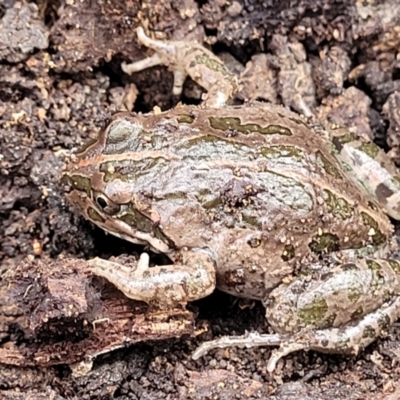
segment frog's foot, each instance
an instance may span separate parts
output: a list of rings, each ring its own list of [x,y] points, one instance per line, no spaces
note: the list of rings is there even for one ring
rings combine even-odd
[[[174,77],[173,94],[177,96],[181,94],[184,82],[188,75],[208,92],[204,99],[204,105],[208,107],[220,107],[224,105],[233,98],[239,89],[238,79],[235,75],[231,73],[220,59],[210,51],[200,44],[194,41],[172,41],[156,40],[152,39],[146,35],[142,27],[137,27],[137,34],[139,43],[155,51],[154,55],[145,59],[130,64],[122,63],[121,68],[125,73],[130,74],[158,65],[166,65],[173,73]]]
[[[400,316],[400,297],[396,297],[391,303],[377,311],[367,315],[355,323],[341,328],[336,328],[317,330],[306,329],[291,337],[286,334],[265,334],[251,333],[243,336],[229,337],[225,337],[204,343],[196,349],[192,356],[193,359],[197,359],[205,354],[210,350],[216,348],[224,348],[234,346],[248,347],[273,346],[277,345],[281,347],[273,351],[267,365],[267,370],[271,373],[275,370],[277,362],[283,357],[293,352],[301,350],[312,350],[327,353],[352,354],[358,354],[363,349],[379,337],[385,334],[388,327],[396,321]]]
[[[131,75],[136,72],[137,72],[162,64],[162,60],[156,52],[155,54],[151,56],[133,63],[128,64],[124,62],[121,63],[121,68],[123,72],[129,75]]]
[[[164,65],[168,67],[172,70],[174,77],[173,94],[177,96],[181,94],[184,82],[187,76],[185,69],[177,58],[178,49],[180,42],[173,42],[157,40],[152,39],[146,35],[142,27],[137,27],[137,34],[139,43],[156,51],[152,56],[136,62],[128,64],[124,62],[121,64],[121,68],[126,74],[130,75],[136,72],[138,72],[157,65]]]
[[[209,255],[204,251],[183,252],[182,257],[183,264],[149,267],[149,258],[147,254],[142,254],[136,266],[127,266],[114,262],[97,258],[89,261],[89,266],[92,273],[106,279],[114,285],[129,298],[156,305],[161,308],[172,308],[205,297],[213,292],[216,283],[214,263]]]
[[[274,350],[268,363],[267,368],[269,372],[273,372],[279,359],[293,352],[301,350],[308,350],[309,346],[308,343],[295,342],[289,339],[287,335],[275,334],[260,334],[257,332],[252,332],[242,336],[227,336],[211,341],[206,342],[202,344],[193,352],[192,357],[195,360],[201,357],[213,349],[220,348],[225,348],[235,346],[251,348],[251,347],[270,346],[280,346],[280,349]]]

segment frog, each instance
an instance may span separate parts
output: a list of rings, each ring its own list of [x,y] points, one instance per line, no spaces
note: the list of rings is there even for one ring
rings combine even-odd
[[[85,145],[73,156],[63,172],[63,180],[68,183],[67,199],[85,218],[108,233],[166,256],[170,263],[150,267],[148,254],[144,251],[136,265],[126,265],[97,258],[89,261],[91,272],[108,280],[127,297],[161,309],[182,306],[211,294],[216,288],[240,298],[261,301],[265,307],[267,320],[273,333],[226,337],[203,343],[192,355],[195,360],[212,349],[235,345],[246,346],[275,346],[266,368],[272,374],[279,360],[294,351],[313,350],[327,353],[356,354],[385,333],[400,315],[400,262],[388,257],[394,229],[390,218],[399,218],[399,180],[396,169],[377,146],[347,129],[329,129],[282,106],[254,101],[242,104],[230,104],[239,86],[238,81],[215,55],[196,42],[151,40],[140,26],[137,31],[139,43],[156,51],[154,57],[123,66],[124,72],[134,72],[158,64],[167,65],[174,73],[176,94],[181,90],[182,77],[188,75],[208,91],[203,103],[197,106],[179,104],[173,109],[147,113],[117,112],[103,125],[96,138]]]

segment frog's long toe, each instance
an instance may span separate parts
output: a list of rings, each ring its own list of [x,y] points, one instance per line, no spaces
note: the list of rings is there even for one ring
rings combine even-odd
[[[210,350],[218,348],[225,348],[235,346],[251,348],[251,347],[268,346],[276,346],[281,344],[283,340],[282,335],[278,334],[260,334],[257,332],[251,332],[241,336],[228,336],[222,337],[218,339],[206,342],[202,344],[193,352],[192,357],[195,361],[210,351]]]
[[[252,332],[242,336],[227,336],[211,341],[205,342],[196,349],[192,355],[192,359],[196,360],[204,355],[213,349],[220,348],[225,348],[235,346],[251,348],[251,347],[270,346],[280,346],[279,348],[274,350],[267,365],[267,370],[271,373],[275,370],[277,362],[286,355],[296,351],[309,349],[309,342],[294,341],[285,335],[275,334],[261,334],[257,332]]]
[[[156,53],[151,56],[146,58],[129,64],[124,62],[121,63],[121,68],[123,72],[129,75],[132,75],[133,73],[145,70],[145,69],[160,65],[162,61],[157,53]]]

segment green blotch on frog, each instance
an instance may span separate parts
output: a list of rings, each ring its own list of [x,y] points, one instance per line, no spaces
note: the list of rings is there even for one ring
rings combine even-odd
[[[195,117],[188,115],[179,115],[177,118],[177,119],[179,123],[192,124],[194,122],[195,118]]]
[[[342,175],[341,175],[339,171],[328,159],[321,151],[317,151],[316,156],[319,163],[325,172],[330,175],[337,179],[340,179]]]
[[[241,119],[236,117],[209,117],[210,125],[213,129],[225,131],[230,130],[246,134],[257,132],[262,134],[271,135],[275,134],[280,135],[284,135],[288,136],[292,135],[291,130],[285,127],[273,124],[263,127],[257,124],[249,124],[251,123],[243,124],[241,123]]]
[[[321,321],[325,319],[329,309],[325,299],[321,298],[315,298],[312,304],[310,304],[305,308],[300,308],[298,311],[299,317],[303,322],[306,325],[320,326]]]
[[[325,189],[324,192],[324,198],[331,214],[335,216],[340,218],[344,220],[351,218],[354,214],[353,209],[347,201],[343,198],[337,196],[329,190]]]
[[[94,208],[90,207],[89,207],[87,211],[89,217],[92,222],[96,223],[98,222],[103,224],[105,221],[105,220]]]
[[[315,235],[309,245],[311,251],[315,253],[332,252],[339,250],[340,247],[339,242],[339,237],[335,234],[329,233],[325,233]]]

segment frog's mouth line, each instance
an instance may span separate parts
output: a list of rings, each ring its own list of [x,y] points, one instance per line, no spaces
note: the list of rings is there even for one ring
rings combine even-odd
[[[96,205],[92,199],[85,194],[78,194],[75,190],[67,195],[70,202],[75,205],[75,208],[81,211],[88,220],[105,231],[115,236],[132,243],[150,247],[152,251],[159,253],[170,254],[173,250],[165,242],[149,233],[138,230],[122,220],[120,213],[112,216],[101,211]]]
[[[136,244],[145,245],[143,246],[149,245],[154,252],[168,254],[172,249],[168,245],[158,238],[154,237],[151,233],[142,232],[132,227],[128,224],[120,219],[118,215],[112,217],[106,216],[104,224],[100,224],[93,221],[97,225],[109,233],[120,238]]]

